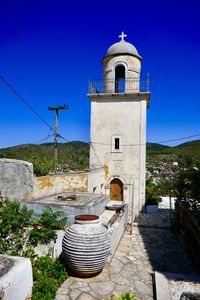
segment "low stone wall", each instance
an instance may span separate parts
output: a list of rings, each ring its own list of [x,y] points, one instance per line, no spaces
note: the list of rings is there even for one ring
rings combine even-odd
[[[30,259],[21,257],[12,256],[0,255],[0,299],[5,300],[16,300],[18,299],[23,300],[27,300],[31,299],[31,295],[33,284],[32,268]]]
[[[103,168],[93,170],[72,172],[61,175],[50,175],[39,177],[34,177],[33,166],[31,163],[25,161],[12,159],[6,159],[2,158],[4,159],[0,159],[0,195],[8,198],[12,200],[32,200],[45,197],[47,196],[64,192],[88,192],[98,194],[105,194],[104,179],[105,173]]]
[[[88,173],[84,172],[80,172],[76,173],[71,173],[63,175],[52,175],[40,177],[35,177],[34,180],[34,187],[33,191],[31,195],[29,195],[28,200],[33,199],[41,198],[50,195],[65,192],[87,192],[88,190]]]
[[[12,200],[20,200],[25,199],[28,195],[32,194],[33,188],[33,168],[32,164],[25,161],[19,160],[10,159],[6,159],[2,158],[4,159],[0,159],[0,192],[3,197],[6,197]]]
[[[186,210],[181,202],[182,201],[176,201],[175,206],[177,212],[179,217],[180,223],[180,229],[183,234],[185,239],[195,258],[200,268],[200,254],[199,256],[200,250],[200,228],[195,220]]]

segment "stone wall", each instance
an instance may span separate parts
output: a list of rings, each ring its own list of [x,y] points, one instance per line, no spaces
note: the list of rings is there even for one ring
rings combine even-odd
[[[4,159],[0,159],[0,191],[2,196],[14,200],[20,200],[24,199],[33,192],[33,168],[32,164],[25,161],[19,160],[10,159],[6,159],[2,158]]]
[[[86,171],[81,171],[69,173],[62,175],[51,175],[39,177],[34,177],[33,166],[31,163],[25,161],[10,159],[0,159],[0,192],[3,197],[7,197],[12,200],[30,200],[40,198],[54,194],[58,193],[67,192],[88,192],[98,194],[105,194],[105,172],[103,168],[98,169],[85,172]]]

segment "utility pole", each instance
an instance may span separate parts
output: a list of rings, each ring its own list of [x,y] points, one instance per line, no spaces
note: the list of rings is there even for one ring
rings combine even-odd
[[[54,138],[54,173],[56,173],[57,169],[58,153],[58,147],[57,149],[58,141],[58,114],[60,110],[64,110],[68,109],[68,105],[64,104],[63,106],[58,105],[55,107],[48,107],[48,111],[49,110],[55,111],[55,121]]]

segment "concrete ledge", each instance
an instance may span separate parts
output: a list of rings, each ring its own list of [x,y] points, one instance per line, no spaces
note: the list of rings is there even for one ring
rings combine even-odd
[[[111,237],[111,253],[109,258],[108,261],[111,261],[112,258],[122,237],[128,220],[128,204],[125,204],[122,214],[117,221],[112,224],[108,229],[109,232]]]
[[[200,278],[199,276],[185,275],[187,274],[170,273],[166,272],[162,273],[155,271],[155,282],[156,296],[156,300],[168,300],[172,299],[170,298],[169,283],[168,285],[169,280],[174,280],[186,282],[196,282],[200,283]]]
[[[24,300],[29,298],[31,294],[33,283],[32,271],[32,267],[30,259],[26,258],[13,256],[14,257],[4,255],[0,255],[0,293],[1,297],[0,299],[5,300]]]
[[[155,271],[155,278],[156,294],[156,300],[170,300],[170,297],[168,285],[168,281],[166,277],[161,273]]]

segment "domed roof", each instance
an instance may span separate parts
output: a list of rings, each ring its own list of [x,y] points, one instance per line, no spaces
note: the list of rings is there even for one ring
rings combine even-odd
[[[125,41],[124,39],[127,35],[122,32],[122,34],[118,37],[122,39],[118,42],[110,46],[107,52],[106,56],[121,54],[128,54],[132,55],[137,56],[140,58],[141,58],[139,54],[138,53],[137,49],[130,43]]]
[[[138,56],[138,52],[136,48],[130,43],[127,42],[123,40],[123,41],[118,42],[110,46],[107,52],[107,55],[124,54],[123,53],[129,54],[136,55]]]

